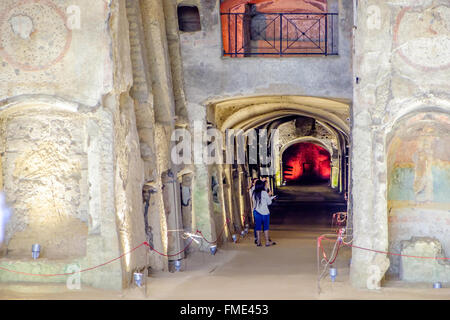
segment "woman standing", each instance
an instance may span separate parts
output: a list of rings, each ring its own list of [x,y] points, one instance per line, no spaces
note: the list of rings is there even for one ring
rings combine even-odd
[[[256,181],[260,180],[257,178],[252,178],[251,182],[251,186],[248,189],[249,195],[251,200],[255,187]],[[249,213],[249,219],[250,221],[252,214],[254,219],[254,210],[253,201],[251,201],[250,206],[251,206],[251,210]],[[254,229],[254,241],[256,245],[257,243],[257,233],[255,227]],[[253,223],[254,225],[255,221],[253,218]]]
[[[261,237],[262,229],[263,227],[265,238],[265,245],[268,246],[275,245],[276,243],[270,240],[269,233],[270,212],[268,206],[272,204],[272,200],[277,196],[270,196],[265,189],[265,182],[260,180],[256,181],[252,196],[252,199],[254,211],[253,211],[255,222],[255,228],[257,235],[257,246],[261,246]]]

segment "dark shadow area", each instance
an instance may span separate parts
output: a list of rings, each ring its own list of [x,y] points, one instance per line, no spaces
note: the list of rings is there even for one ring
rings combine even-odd
[[[297,228],[302,229],[307,226],[318,226],[326,228],[331,227],[333,213],[347,211],[347,204],[342,194],[330,188],[326,182],[321,183],[317,182],[309,185],[304,185],[298,182],[294,182],[290,185],[284,186],[277,189],[276,193],[278,197],[271,206],[271,224],[274,230],[280,230],[287,227],[290,229]]]

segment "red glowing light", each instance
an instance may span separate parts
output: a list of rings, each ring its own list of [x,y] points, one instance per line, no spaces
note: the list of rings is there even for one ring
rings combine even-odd
[[[331,172],[331,164],[329,152],[324,148],[312,143],[298,143],[288,148],[283,155],[283,161],[284,179],[287,181],[299,180],[303,178],[318,180],[329,180]]]

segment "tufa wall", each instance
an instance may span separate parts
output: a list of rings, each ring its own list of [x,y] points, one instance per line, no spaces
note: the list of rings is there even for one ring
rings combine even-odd
[[[9,203],[14,211],[0,259],[0,265],[7,268],[36,273],[62,273],[73,263],[85,269],[116,257],[145,240],[143,224],[141,189],[143,181],[143,169],[133,103],[128,94],[132,81],[132,73],[127,21],[124,1],[77,1],[81,18],[79,27],[69,9],[71,1],[7,1],[0,3],[1,52],[0,57],[0,144],[3,186]],[[119,289],[129,284],[134,270],[144,268],[147,264],[145,254],[131,254],[120,263],[116,263],[82,274],[82,283],[110,289]],[[48,281],[65,282],[67,277],[40,278],[2,272],[0,281]],[[33,261],[30,255],[30,243],[41,243],[43,258]]]
[[[426,235],[439,239],[444,249],[448,247],[448,217],[449,199],[442,196],[440,192],[448,192],[448,157],[443,150],[448,134],[448,113],[450,109],[450,100],[448,83],[450,38],[449,9],[448,1],[430,0],[411,1],[407,0],[383,1],[365,0],[358,2],[355,56],[354,60],[355,80],[353,115],[352,182],[354,237],[354,245],[383,251],[392,250],[399,253],[401,240],[409,240],[414,236]],[[353,249],[351,280],[355,286],[377,288],[389,267],[392,273],[399,273],[399,261],[380,254]]]

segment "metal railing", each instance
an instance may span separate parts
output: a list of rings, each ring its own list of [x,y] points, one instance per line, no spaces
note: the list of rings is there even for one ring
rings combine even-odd
[[[258,56],[266,55],[279,56],[312,55],[337,55],[338,13],[259,13],[255,14],[243,13],[221,13],[223,28],[223,34],[224,56],[233,57]]]

